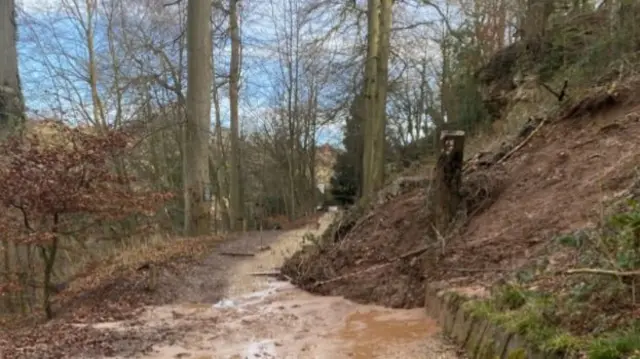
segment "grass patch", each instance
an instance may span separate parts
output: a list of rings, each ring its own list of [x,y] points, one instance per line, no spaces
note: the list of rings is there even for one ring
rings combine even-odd
[[[601,338],[596,339],[589,345],[588,352],[588,358],[593,359],[612,359],[623,358],[640,359],[640,327],[637,327],[626,330],[622,330],[616,333],[609,334]]]
[[[590,359],[640,359],[640,302],[637,297],[640,278],[626,273],[634,273],[640,269],[640,203],[634,199],[628,199],[611,206],[612,214],[605,216],[599,228],[579,231],[556,237],[549,253],[569,253],[563,260],[564,267],[549,269],[549,260],[539,258],[530,268],[514,273],[512,281],[495,288],[489,299],[464,303],[465,307],[472,315],[487,319],[509,331],[520,335],[543,352]]]
[[[487,319],[512,333],[520,335],[538,349],[546,353],[575,357],[594,359],[609,359],[640,358],[640,323],[630,327],[597,334],[575,334],[563,326],[563,314],[567,305],[551,294],[528,290],[515,284],[507,284],[497,289],[490,299],[466,301],[464,308],[476,317]]]
[[[583,348],[584,339],[570,333],[555,325],[558,321],[555,317],[556,305],[552,296],[542,293],[528,290],[515,284],[507,284],[496,289],[490,299],[466,302],[466,307],[474,316],[487,319],[502,327],[510,332],[521,335],[540,350],[551,353],[568,353],[575,352]]]

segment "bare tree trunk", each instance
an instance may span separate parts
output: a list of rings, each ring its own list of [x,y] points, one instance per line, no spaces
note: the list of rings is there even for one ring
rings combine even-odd
[[[465,135],[464,131],[443,131],[439,141],[440,152],[435,169],[435,178],[434,187],[430,193],[429,203],[430,211],[435,216],[433,225],[439,233],[447,233],[450,223],[454,218],[459,206],[461,199],[459,194],[460,190],[463,161]]]
[[[15,4],[14,0],[0,0],[0,47],[3,51],[0,51],[0,139],[4,138],[22,125],[24,121],[23,110],[24,110],[18,68],[16,41],[17,39],[17,30]]]
[[[17,48],[16,49],[17,32],[15,4],[14,0],[0,0],[0,50],[0,94],[0,140],[4,140],[5,138],[21,128],[24,122],[24,109],[18,69]],[[11,259],[12,248],[11,243],[7,241],[3,241],[5,281],[12,280],[11,274],[12,270]],[[4,295],[6,310],[13,311],[12,295]]]
[[[291,190],[293,198],[294,209],[292,219],[294,219],[304,214],[304,210],[299,193],[301,189],[300,182],[304,175],[304,172],[300,171],[304,148],[301,148],[300,139],[301,122],[300,113],[300,78],[301,54],[300,50],[301,42],[301,28],[299,6],[296,0],[289,0],[290,32],[290,67],[289,71],[290,81],[290,90],[292,94],[292,110],[289,115],[292,122],[292,170],[292,185]]]
[[[388,66],[390,51],[390,40],[392,16],[392,5],[394,0],[381,0],[380,23],[380,37],[377,73],[378,79],[377,83],[378,87],[376,101],[377,110],[375,119],[372,124],[373,128],[372,134],[374,143],[373,147],[374,155],[374,161],[371,174],[373,191],[376,192],[383,187],[385,178],[386,123],[387,119],[386,111],[388,87]]]
[[[364,125],[363,176],[362,194],[365,201],[384,185],[384,154],[386,145],[385,140],[386,116],[386,104],[388,81],[388,64],[390,41],[390,34],[392,14],[392,0],[368,0],[368,38],[367,61],[365,72],[365,96],[367,115]]]
[[[230,229],[230,222],[228,209],[224,199],[228,198],[229,188],[228,172],[225,167],[227,160],[222,132],[221,117],[220,102],[218,90],[218,85],[214,83],[213,94],[214,113],[215,123],[215,143],[213,155],[217,156],[217,161],[211,158],[211,167],[215,171],[209,175],[213,183],[216,182],[216,197],[215,201],[216,209],[216,224],[219,217],[221,230],[224,232]],[[212,73],[216,74],[216,65],[215,58],[212,58]],[[213,31],[211,37],[213,40]]]
[[[97,128],[101,131],[107,130],[107,125],[101,100],[98,92],[97,81],[97,68],[94,41],[94,19],[97,8],[96,3],[92,0],[85,0],[87,15],[85,30],[86,41],[88,56],[88,74],[91,93],[93,112],[93,120]]]
[[[41,255],[44,263],[43,296],[43,306],[47,320],[53,319],[53,312],[50,299],[52,293],[51,290],[52,287],[51,282],[58,249],[59,240],[57,236],[54,236],[53,240],[50,245],[41,247]],[[54,217],[54,224],[58,225],[58,216],[57,213]]]
[[[377,78],[379,38],[379,25],[380,0],[368,0],[368,9],[367,13],[368,19],[367,42],[367,58],[365,68],[365,84],[364,91],[366,115],[363,124],[364,131],[363,142],[363,150],[362,197],[366,200],[374,194],[372,174],[375,154],[374,150],[373,131],[373,123],[377,117],[378,106],[374,105],[377,95]]]
[[[184,130],[184,152],[183,165],[185,208],[184,212],[185,218],[184,229],[185,235],[191,236],[204,235],[210,233],[210,213],[209,202],[204,200],[203,196],[205,187],[209,184],[209,134],[211,106],[211,88],[213,75],[211,66],[212,46],[210,35],[211,31],[210,17],[212,3],[207,0],[189,0],[187,18],[187,56],[188,70],[187,107],[187,118]]]
[[[307,146],[308,150],[308,160],[310,192],[312,194],[311,199],[311,207],[312,213],[315,213],[318,200],[316,193],[317,193],[317,149],[316,136],[317,118],[318,96],[317,90],[314,85],[311,85],[308,104],[308,120],[306,124],[309,142]]]
[[[244,214],[241,186],[240,165],[239,133],[239,127],[238,104],[239,98],[240,52],[241,41],[238,22],[238,0],[230,0],[229,21],[229,29],[231,40],[231,52],[229,82],[230,122],[230,139],[231,151],[229,159],[230,163],[229,183],[230,187],[230,200],[231,230],[236,231],[240,230],[242,226]]]

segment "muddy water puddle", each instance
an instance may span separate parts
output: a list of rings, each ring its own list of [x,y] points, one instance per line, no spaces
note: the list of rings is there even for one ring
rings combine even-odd
[[[439,329],[433,320],[427,317],[423,309],[403,310],[358,304],[339,297],[319,297],[301,290],[286,282],[250,275],[254,272],[267,270],[280,266],[285,258],[299,248],[305,231],[290,231],[281,235],[268,252],[262,252],[229,270],[229,287],[226,298],[216,303],[188,303],[147,308],[133,326],[126,323],[100,323],[93,327],[114,330],[128,330],[180,334],[154,345],[151,350],[138,358],[157,359],[195,358],[204,359],[370,359],[379,358],[384,359],[405,358],[449,359],[458,358],[454,350],[438,337]],[[318,234],[328,226],[331,217],[322,218]]]
[[[173,313],[176,326],[185,321],[202,321],[202,325],[190,327],[190,334],[182,343],[155,347],[155,351],[143,358],[209,357],[214,358],[284,358],[334,359],[345,358],[363,359],[374,358],[454,358],[454,356],[441,356],[447,349],[437,338],[439,330],[434,321],[427,317],[422,309],[406,310],[396,310],[377,306],[356,304],[340,297],[321,297],[312,295],[283,282],[270,282],[266,289],[234,298],[226,299],[212,305],[192,304],[161,310],[157,309],[146,318],[157,318]],[[206,318],[216,318],[212,323]],[[431,343],[436,343],[437,351]]]
[[[337,336],[338,338],[351,343],[351,357],[356,359],[375,358],[377,354],[383,352],[391,347],[407,344],[420,340],[438,333],[438,326],[433,320],[413,311],[395,311],[391,313],[380,310],[371,310],[366,312],[358,311],[349,315],[346,319],[344,327]]]

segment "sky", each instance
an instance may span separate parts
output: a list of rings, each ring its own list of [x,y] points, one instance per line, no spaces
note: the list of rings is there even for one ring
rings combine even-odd
[[[19,49],[21,77],[26,104],[29,108],[42,114],[52,107],[69,107],[68,103],[73,103],[75,108],[90,109],[90,95],[79,60],[86,58],[81,36],[78,32],[77,24],[56,16],[52,17],[61,0],[17,0],[26,16],[19,20]],[[286,0],[245,1],[242,27],[244,43],[240,113],[243,130],[248,130],[270,111],[274,103],[274,89],[279,88],[280,84],[274,83],[280,76],[278,60],[274,55],[272,46],[281,35],[285,17],[276,11],[281,11],[281,6],[271,6],[272,3],[285,4]],[[333,123],[320,129],[317,140],[321,143],[340,144],[342,135],[342,123]],[[324,44],[336,53],[350,52],[353,40],[344,40],[351,34],[342,34],[335,36]],[[307,28],[314,36],[325,31],[335,20],[321,13],[314,18],[312,24]],[[228,67],[229,43],[214,50],[215,60],[220,72]],[[220,104],[223,123],[228,123],[229,106],[226,91],[222,91]],[[331,96],[321,101],[332,101],[343,96],[330,90],[339,89],[335,85],[337,79],[331,79],[327,87]],[[50,101],[60,96],[47,96],[52,93],[65,94],[73,93],[73,99],[68,100],[66,105]],[[402,57],[422,56],[424,49],[407,46]],[[27,23],[33,20],[46,20],[46,26],[35,28]],[[434,14],[427,9],[420,8],[424,13],[422,17],[428,20],[435,19]],[[67,111],[65,117],[80,117],[79,112]],[[61,79],[60,72],[64,72],[65,81],[51,82],[51,78]],[[34,37],[39,40],[38,46],[34,46]],[[43,57],[47,61],[49,66],[43,65]],[[401,37],[401,41],[408,41],[406,37]],[[96,37],[105,36],[97,32]],[[45,47],[53,50],[41,51]],[[106,52],[106,48],[98,48]],[[52,71],[54,67],[58,72]]]

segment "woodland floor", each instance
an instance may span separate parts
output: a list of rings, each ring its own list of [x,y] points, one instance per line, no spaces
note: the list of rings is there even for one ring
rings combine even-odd
[[[271,278],[251,275],[257,271],[268,271],[281,265],[285,258],[300,248],[304,233],[311,232],[317,234],[327,226],[331,217],[327,215],[321,219],[320,229],[306,228],[292,231],[263,232],[262,240],[256,232],[224,242],[202,260],[183,259],[181,265],[164,269],[156,289],[148,293],[141,288],[138,279],[128,278],[75,299],[71,308],[51,322],[0,334],[0,358],[103,358],[107,357],[172,358],[396,358],[402,357],[459,358],[457,352],[439,337],[439,328],[421,309],[397,310],[370,305],[359,305],[338,297],[318,297],[296,288],[288,283]],[[256,252],[255,257],[232,257],[215,254],[222,251]]]

